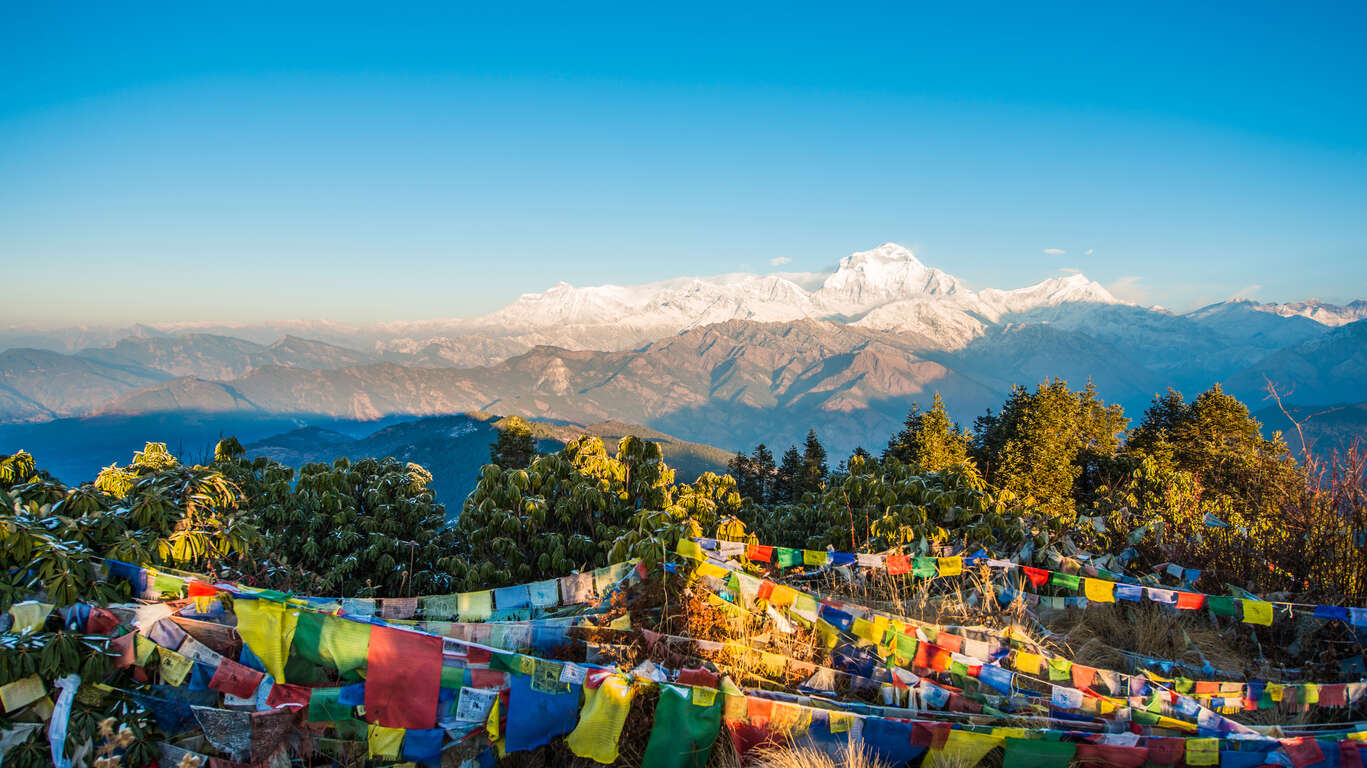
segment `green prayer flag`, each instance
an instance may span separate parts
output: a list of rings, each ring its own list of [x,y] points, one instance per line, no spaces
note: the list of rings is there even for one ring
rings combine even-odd
[[[695,689],[662,683],[654,721],[643,759],[643,768],[703,768],[707,763],[720,728],[724,696],[711,689]]]
[[[1079,577],[1075,574],[1069,574],[1058,572],[1052,572],[1050,578],[1050,584],[1056,586],[1074,590],[1078,589],[1080,582]]]
[[[466,672],[465,668],[458,666],[444,664],[442,668],[440,687],[457,690],[465,686],[466,682]]]
[[[938,576],[938,558],[917,556],[913,560],[912,575],[917,578],[933,578]]]
[[[1071,742],[1013,738],[1007,737],[1005,741],[1005,750],[1002,764],[1014,768],[1051,768],[1068,765],[1074,754],[1076,745]]]
[[[779,568],[787,568],[802,564],[803,554],[801,550],[785,548],[775,548],[775,561]]]
[[[353,707],[341,704],[339,699],[341,687],[333,688],[313,688],[310,692],[307,720],[311,722],[332,722],[350,720],[353,716]]]
[[[319,665],[326,664],[320,649],[320,644],[322,632],[326,615],[310,611],[301,611],[293,638],[291,650],[293,654]]]
[[[334,616],[326,616],[321,630],[319,644],[320,654],[323,665],[335,667],[346,679],[355,679],[354,672],[366,666],[369,648],[371,625]]]
[[[1217,616],[1234,616],[1238,615],[1236,600],[1234,597],[1223,596],[1207,595],[1207,606],[1211,613]]]

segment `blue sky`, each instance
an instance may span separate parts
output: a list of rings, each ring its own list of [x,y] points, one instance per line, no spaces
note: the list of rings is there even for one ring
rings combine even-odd
[[[827,269],[846,253],[894,240],[977,287],[1016,287],[1077,268],[1128,298],[1183,309],[1236,295],[1279,301],[1315,297],[1342,301],[1367,294],[1367,12],[1362,4],[1146,4],[1134,6],[991,4],[961,7],[699,4],[647,12],[642,4],[566,8],[531,4],[435,4],[381,12],[379,4],[164,4],[4,4],[0,12],[0,263],[12,289],[0,307],[0,323],[102,323],[323,317],[355,322],[476,315],[554,283],[627,283],[740,270]]]

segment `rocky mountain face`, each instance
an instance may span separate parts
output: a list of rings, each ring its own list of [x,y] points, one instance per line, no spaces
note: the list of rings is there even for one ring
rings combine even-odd
[[[1082,275],[1051,279],[1026,288],[973,290],[952,275],[923,264],[906,248],[888,244],[843,258],[831,272],[685,278],[640,286],[552,287],[483,317],[355,327],[320,320],[264,325],[135,327],[125,338],[100,341],[101,329],[0,331],[3,339],[83,346],[73,353],[27,348],[0,354],[0,423],[37,422],[76,416],[109,417],[178,412],[251,418],[288,416],[299,422],[439,416],[477,410],[586,423],[616,418],[731,449],[765,439],[796,440],[811,425],[828,433],[828,444],[837,451],[886,438],[913,402],[926,403],[937,390],[964,422],[1000,403],[1012,386],[1060,376],[1079,386],[1090,377],[1107,400],[1120,402],[1134,416],[1165,386],[1193,394],[1219,380],[1255,405],[1270,378],[1304,404],[1367,401],[1363,385],[1367,301],[1338,307],[1313,301],[1276,305],[1234,300],[1181,315],[1122,302]]]

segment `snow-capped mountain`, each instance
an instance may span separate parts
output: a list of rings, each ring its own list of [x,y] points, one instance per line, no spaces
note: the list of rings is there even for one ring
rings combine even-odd
[[[1010,315],[1072,304],[1123,304],[1098,284],[1081,275],[1052,279],[1020,289],[972,291],[957,277],[921,263],[909,249],[891,242],[874,249],[855,253],[841,259],[834,271],[823,274],[724,275],[710,278],[686,278],[636,286],[575,287],[563,282],[544,292],[526,294],[500,311],[462,323],[465,328],[509,335],[529,344],[548,344],[570,348],[625,349],[692,328],[735,320],[782,322],[811,319],[850,323],[862,328],[921,336],[929,348],[958,349]]]

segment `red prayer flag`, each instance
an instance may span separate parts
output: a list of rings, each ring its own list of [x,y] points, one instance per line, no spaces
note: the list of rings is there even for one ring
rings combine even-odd
[[[288,706],[292,707],[307,708],[312,688],[305,685],[276,683],[272,687],[267,699],[267,705],[276,709]]]
[[[760,584],[757,595],[759,599],[768,600],[772,594],[775,587],[775,583],[769,580],[765,579]]]
[[[115,668],[120,669],[134,665],[136,658],[134,647],[136,633],[130,632],[113,639],[110,643],[110,649],[120,652],[115,662]]]
[[[772,559],[773,547],[764,545],[749,545],[747,549],[747,558],[753,561],[770,562]]]
[[[952,653],[959,653],[962,649],[963,637],[941,632],[937,635],[936,643],[941,647]]]
[[[1071,674],[1074,688],[1081,690],[1089,688],[1094,684],[1096,676],[1096,669],[1082,665],[1074,664],[1071,668]]]
[[[1042,569],[1026,566],[1022,566],[1022,570],[1025,574],[1033,586],[1039,587],[1045,584],[1049,578],[1049,572]]]
[[[191,597],[216,595],[218,590],[211,586],[202,582],[193,579],[187,581],[188,596]]]
[[[1173,766],[1181,762],[1185,751],[1185,739],[1178,737],[1167,737],[1159,738],[1153,737],[1146,739],[1145,744],[1148,762],[1163,766]]]
[[[1364,768],[1363,756],[1361,750],[1361,742],[1354,739],[1346,739],[1339,742],[1340,752],[1340,768]]]
[[[911,562],[908,556],[900,554],[895,554],[885,557],[885,567],[890,575],[900,575],[911,571]]]
[[[264,675],[259,671],[225,658],[219,664],[208,685],[211,689],[246,699],[254,698],[258,687]]]
[[[388,728],[429,729],[435,727],[442,663],[442,638],[390,627],[373,626],[371,632],[367,661],[365,693],[366,717],[370,721]]]
[[[107,635],[120,626],[120,621],[112,612],[105,608],[93,605],[86,624],[85,633],[90,634]]]
[[[1074,760],[1085,765],[1105,766],[1109,768],[1139,768],[1146,762],[1149,750],[1144,747],[1101,744],[1077,743]]]
[[[910,741],[912,746],[931,748],[939,748],[944,747],[953,724],[946,722],[914,722]]]
[[[1178,592],[1176,605],[1177,609],[1188,610],[1193,610],[1201,608],[1205,603],[1205,595],[1200,593],[1184,592]]]
[[[504,688],[507,684],[506,673],[488,669],[474,668],[469,669],[471,680],[470,687],[479,688]]]
[[[1317,741],[1311,737],[1298,737],[1279,740],[1283,748],[1295,767],[1299,768],[1324,761],[1324,755]]]

